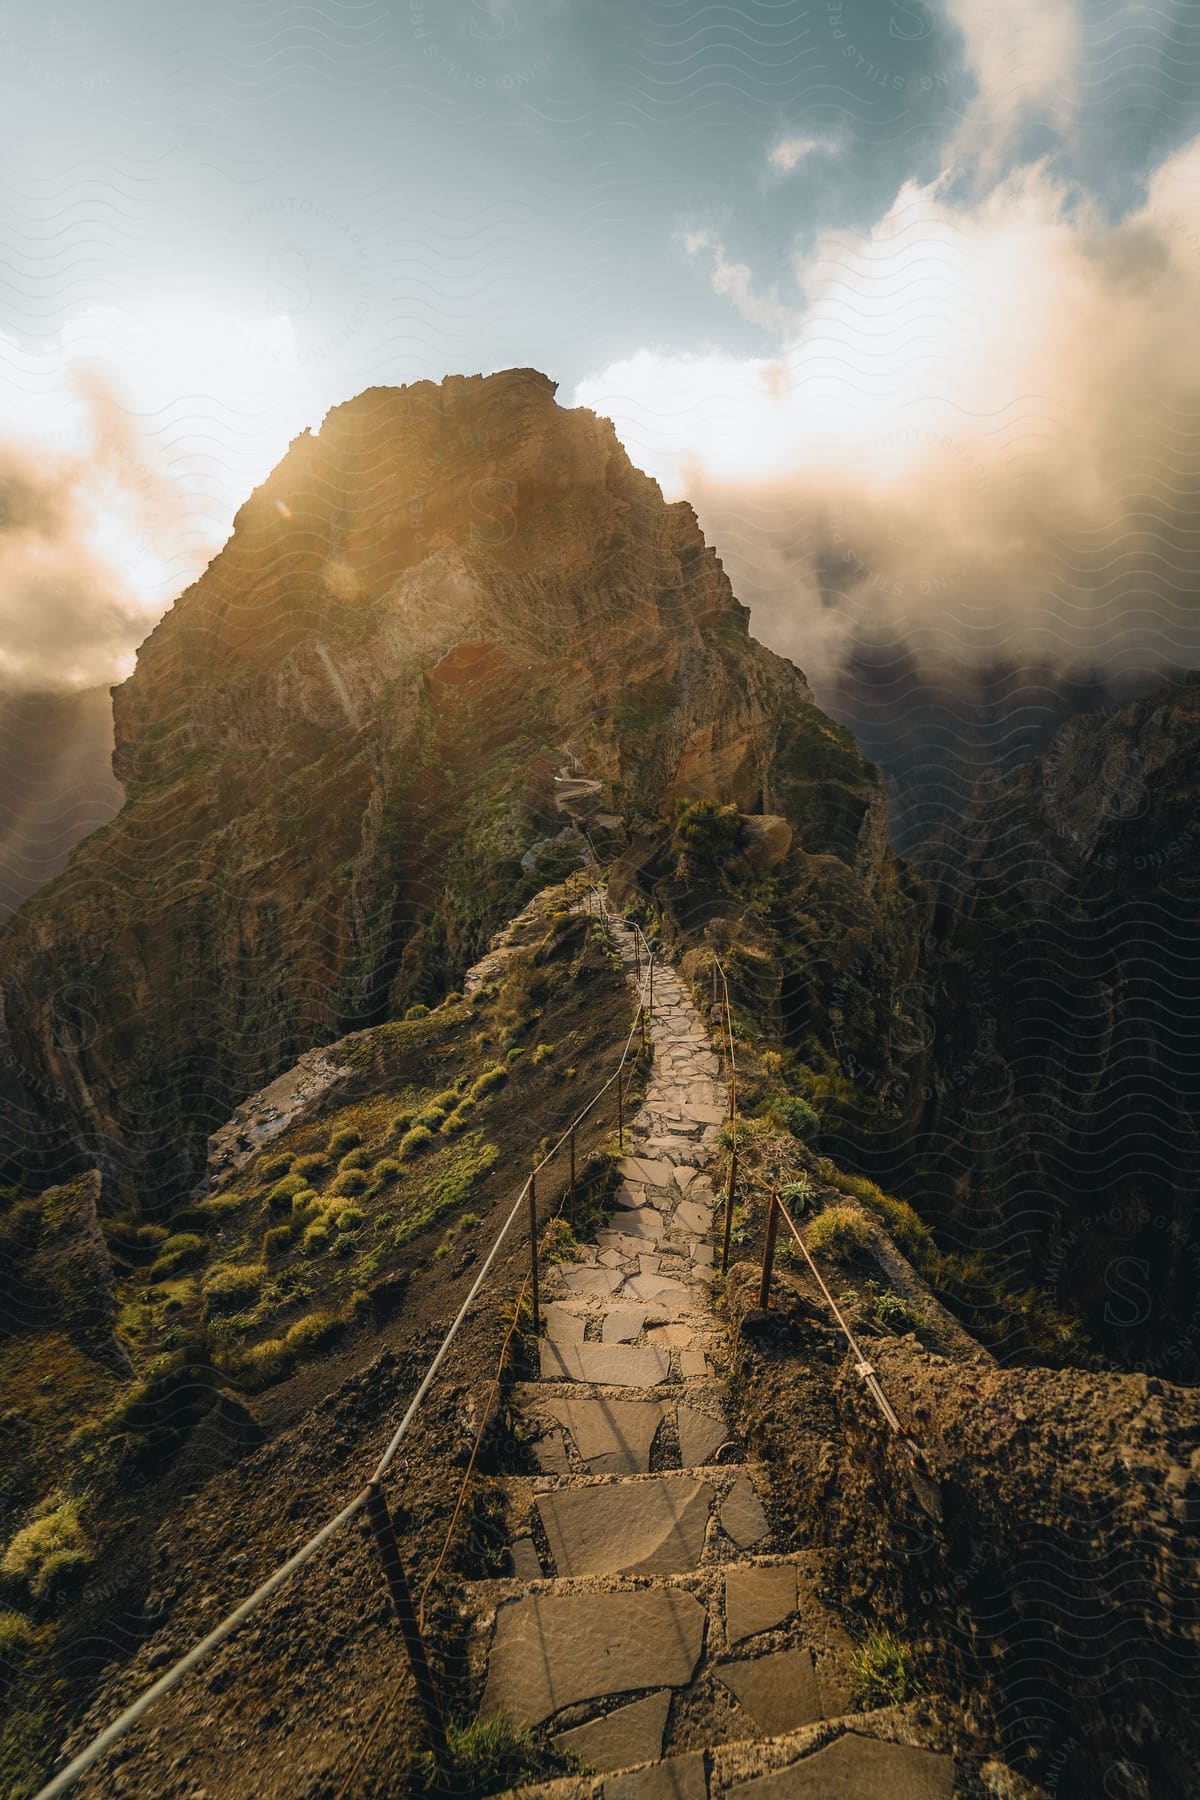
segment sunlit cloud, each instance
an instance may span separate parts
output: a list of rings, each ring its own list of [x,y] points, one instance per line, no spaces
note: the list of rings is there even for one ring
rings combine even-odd
[[[778,141],[768,153],[768,163],[775,170],[785,173],[791,172],[810,156],[817,153],[828,155],[836,153],[837,146],[827,138],[812,136],[791,136]]]
[[[819,670],[859,631],[880,619],[964,656],[1020,652],[1063,660],[1170,667],[1200,655],[1200,631],[1191,598],[1200,572],[1200,543],[1191,525],[1200,473],[1191,423],[1200,404],[1200,344],[1192,327],[1200,227],[1200,140],[1157,170],[1146,203],[1113,225],[1040,164],[1015,171],[974,202],[956,198],[948,180],[904,184],[886,213],[870,230],[825,232],[792,266],[796,305],[780,299],[778,313],[793,316],[767,355],[689,354],[643,348],[579,384],[576,399],[613,419],[633,458],[698,507],[761,631]],[[726,291],[739,312],[755,285],[749,268]]]

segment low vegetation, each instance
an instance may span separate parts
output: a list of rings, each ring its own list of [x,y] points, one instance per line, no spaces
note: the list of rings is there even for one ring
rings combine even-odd
[[[922,1690],[911,1651],[905,1643],[887,1629],[871,1631],[853,1653],[853,1696],[856,1706],[866,1709],[899,1704],[918,1695]]]
[[[577,1759],[562,1752],[504,1713],[485,1718],[450,1722],[447,1728],[447,1754],[440,1764],[429,1751],[421,1753],[416,1767],[416,1792],[425,1795],[456,1793],[483,1796],[502,1792],[507,1789],[577,1771],[581,1766]]]
[[[868,1248],[871,1240],[870,1228],[866,1220],[857,1209],[839,1205],[826,1206],[808,1225],[805,1234],[807,1246],[814,1255],[824,1255],[839,1261],[850,1261]]]

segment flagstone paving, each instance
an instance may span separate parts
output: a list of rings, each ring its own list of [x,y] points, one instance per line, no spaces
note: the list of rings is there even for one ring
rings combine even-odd
[[[529,1726],[545,1725],[598,1776],[566,1778],[535,1792],[577,1800],[701,1800],[726,1792],[763,1800],[810,1794],[826,1800],[946,1800],[953,1792],[953,1758],[854,1733],[816,1749],[806,1741],[786,1767],[739,1759],[738,1748],[787,1743],[848,1691],[849,1645],[807,1579],[774,1544],[755,1469],[729,1431],[724,1385],[716,1371],[723,1336],[711,1305],[715,1189],[708,1163],[729,1099],[708,1034],[674,969],[658,961],[654,973],[653,1060],[643,1100],[630,1124],[611,1216],[594,1241],[544,1273],[539,1380],[517,1384],[511,1403],[540,1473],[502,1481],[510,1518],[510,1573],[480,1621],[481,1716],[506,1712]],[[611,933],[632,977],[635,963],[634,937],[620,920],[610,920]]]

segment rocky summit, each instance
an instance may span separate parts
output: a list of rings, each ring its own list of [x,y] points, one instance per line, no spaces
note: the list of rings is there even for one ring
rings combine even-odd
[[[365,391],[300,439],[238,513],[229,543],[142,645],[134,675],[114,692],[115,768],[126,804],[10,926],[0,949],[4,1154],[11,1176],[52,1181],[94,1164],[137,1206],[160,1207],[195,1183],[208,1137],[242,1100],[310,1048],[456,986],[493,929],[580,846],[555,780],[576,770],[600,786],[595,829],[660,819],[678,796],[705,797],[787,821],[808,854],[835,856],[872,886],[884,857],[882,792],[849,737],[816,709],[803,675],[749,637],[746,614],[687,503],[672,503],[630,462],[607,420],[556,405],[554,383],[532,370]]]

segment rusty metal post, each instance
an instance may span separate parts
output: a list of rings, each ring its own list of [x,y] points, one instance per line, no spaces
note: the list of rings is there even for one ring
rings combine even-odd
[[[569,1133],[569,1164],[570,1170],[569,1193],[569,1216],[573,1225],[575,1218],[576,1184],[576,1150],[575,1127],[572,1126]]]
[[[617,1110],[618,1138],[619,1149],[623,1149],[623,1119],[622,1070],[618,1068],[616,1080]]]
[[[635,923],[634,934],[636,973],[638,982],[640,985],[641,973],[641,963],[640,936]]]
[[[540,1335],[540,1306],[538,1252],[538,1226],[535,1178],[531,1173],[528,1186],[531,1280],[532,1318],[534,1337]]]
[[[779,1216],[778,1194],[772,1189],[769,1206],[766,1231],[759,1302],[760,1310],[768,1310],[770,1284],[772,1275]]]
[[[727,1271],[729,1258],[734,1206],[734,1198],[737,1152],[735,1143],[731,1148],[725,1212],[724,1234],[721,1269],[723,1273]]]
[[[652,952],[649,959],[649,984],[648,1007],[651,1017],[653,1016],[653,994],[654,972],[654,957]]]
[[[647,1049],[646,1020],[646,1010],[644,1006],[640,1006],[639,1013],[641,1036],[641,1050],[644,1057]]]
[[[385,1495],[377,1482],[372,1481],[367,1487],[367,1512],[392,1602],[403,1637],[429,1739],[429,1745],[438,1764],[444,1766],[446,1759],[445,1726],[439,1699],[396,1540],[392,1519]]]

